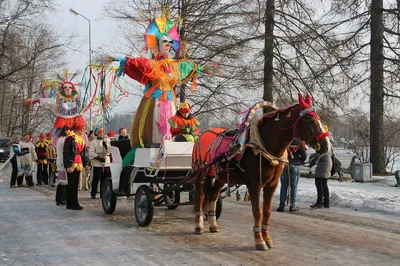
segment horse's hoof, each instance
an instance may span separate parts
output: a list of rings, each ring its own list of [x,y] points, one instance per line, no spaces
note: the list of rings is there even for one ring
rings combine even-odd
[[[273,248],[273,243],[271,239],[270,241],[266,241],[266,246],[267,244],[268,248]]]
[[[213,233],[218,233],[220,231],[218,227],[211,227],[210,226],[209,231]]]
[[[256,249],[260,251],[267,251],[268,249],[268,248],[265,242],[261,242],[263,243],[256,244]]]
[[[197,228],[196,226],[195,230],[195,234],[199,234],[199,235],[203,233],[204,233],[204,228]]]

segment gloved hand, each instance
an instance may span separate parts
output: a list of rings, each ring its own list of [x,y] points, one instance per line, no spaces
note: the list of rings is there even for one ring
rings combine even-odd
[[[23,152],[28,151],[29,153],[29,148],[27,147],[23,148],[22,147],[21,152]]]
[[[181,127],[182,134],[183,133],[190,133],[190,126],[191,125],[187,124]]]
[[[98,156],[93,159],[95,159],[101,162],[101,163],[105,163],[105,158],[101,157],[102,156]]]
[[[30,153],[29,149],[27,150],[25,150],[21,152],[21,154],[22,156]]]

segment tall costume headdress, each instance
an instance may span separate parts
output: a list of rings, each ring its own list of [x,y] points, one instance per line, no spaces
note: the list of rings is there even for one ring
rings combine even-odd
[[[179,34],[176,26],[174,22],[170,19],[163,17],[153,19],[149,25],[144,36],[146,44],[146,50],[151,49],[155,55],[158,53],[158,40],[164,35],[170,36],[173,42],[171,45],[172,49],[177,53],[179,52],[181,46],[181,42]]]

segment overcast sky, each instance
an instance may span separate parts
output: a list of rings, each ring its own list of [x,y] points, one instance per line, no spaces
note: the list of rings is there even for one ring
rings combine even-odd
[[[70,12],[69,9],[72,8],[92,21],[91,22],[91,33],[93,56],[98,52],[108,54],[117,55],[121,55],[117,52],[119,47],[121,47],[120,42],[124,40],[119,33],[119,28],[117,24],[114,20],[105,17],[104,6],[107,0],[58,0],[56,3],[56,9],[53,14],[49,17],[50,22],[60,35],[66,38],[72,34],[76,37],[73,45],[67,46],[65,58],[67,62],[67,69],[71,72],[78,70],[83,70],[89,61],[89,25],[87,20]],[[125,110],[132,111],[132,101],[137,102],[136,96],[130,95],[129,100],[125,97],[113,111],[120,112]],[[129,82],[129,78],[123,78],[130,83],[125,86],[130,90],[135,92],[139,87],[136,82]]]

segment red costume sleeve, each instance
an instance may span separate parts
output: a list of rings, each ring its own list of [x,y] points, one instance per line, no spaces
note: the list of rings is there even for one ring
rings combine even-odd
[[[173,137],[176,135],[181,133],[181,129],[179,128],[177,128],[171,127],[170,131]]]
[[[127,58],[124,70],[125,74],[126,74],[133,79],[134,79],[144,85],[148,83],[151,80],[145,75],[152,72],[152,69],[151,60],[146,58],[133,58],[127,57]]]

